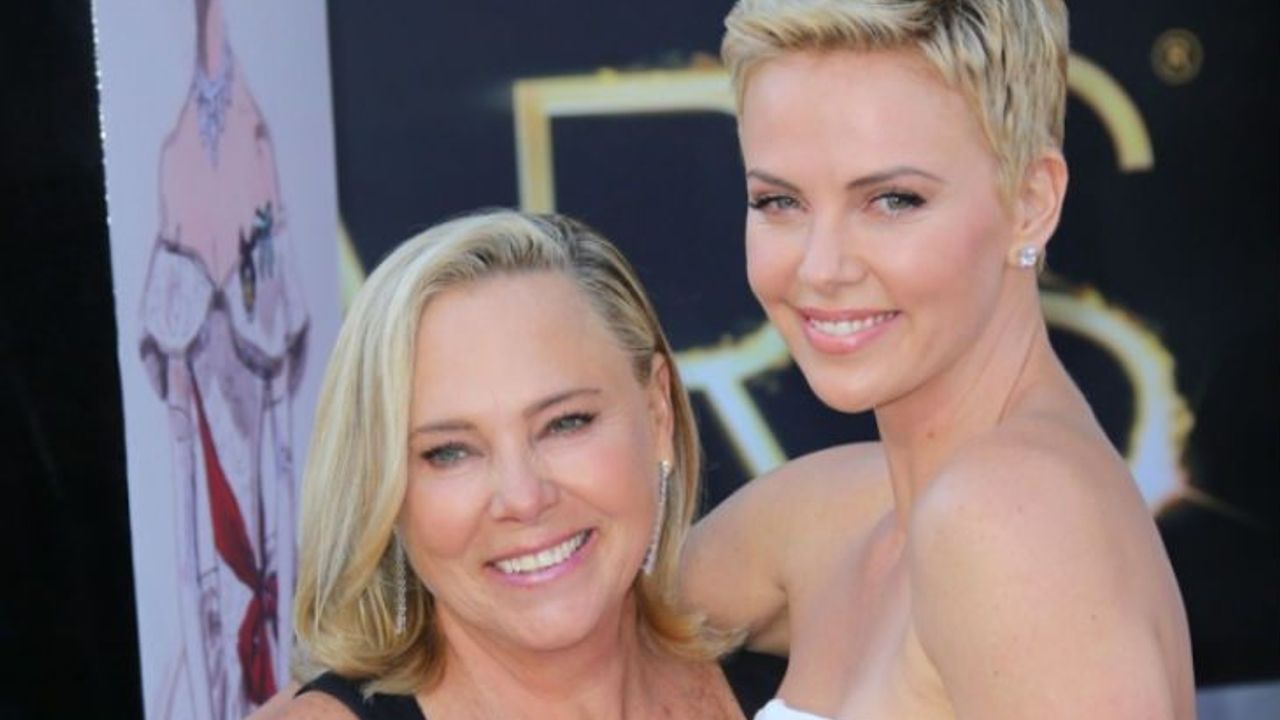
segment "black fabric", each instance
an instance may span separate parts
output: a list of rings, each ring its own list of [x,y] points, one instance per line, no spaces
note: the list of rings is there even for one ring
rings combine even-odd
[[[348,679],[331,672],[326,672],[303,686],[295,695],[299,695],[309,692],[321,692],[331,696],[340,701],[361,720],[426,720],[413,696],[385,694],[375,694],[366,701],[362,695],[359,682]]]

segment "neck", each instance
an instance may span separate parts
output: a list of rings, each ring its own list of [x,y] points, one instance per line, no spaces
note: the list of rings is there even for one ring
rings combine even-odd
[[[648,716],[640,710],[645,700],[646,675],[655,659],[639,640],[634,598],[630,596],[611,622],[600,622],[604,629],[567,648],[546,651],[523,648],[500,642],[463,627],[442,613],[441,626],[448,641],[448,652],[443,679],[426,697],[430,716],[453,717],[553,718],[620,718]]]
[[[875,409],[876,422],[888,461],[895,502],[894,511],[899,525],[905,527],[916,500],[952,456],[969,441],[993,429],[1006,415],[1033,380],[1058,366],[1052,352],[1033,280],[1030,289],[1022,282],[1009,283],[997,303],[997,312],[978,337],[957,359],[909,393]]]
[[[197,0],[196,5],[197,47],[197,64],[207,77],[212,77],[220,71],[225,60],[224,54],[225,38],[226,34],[221,0]]]

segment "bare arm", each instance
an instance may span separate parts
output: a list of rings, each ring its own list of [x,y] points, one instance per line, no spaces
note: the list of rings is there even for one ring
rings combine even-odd
[[[689,605],[706,612],[714,627],[746,630],[749,649],[785,655],[789,647],[788,610],[812,573],[825,573],[852,536],[869,525],[872,516],[887,503],[887,471],[878,444],[867,443],[834,448],[794,460],[742,487],[694,526],[682,562],[682,595]]]

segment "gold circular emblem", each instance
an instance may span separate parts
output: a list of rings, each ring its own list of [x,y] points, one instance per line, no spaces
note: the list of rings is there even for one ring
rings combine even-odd
[[[1166,83],[1172,85],[1182,85],[1190,82],[1199,74],[1204,58],[1203,47],[1195,34],[1185,29],[1175,28],[1163,32],[1156,40],[1151,53],[1152,66],[1157,76]]]

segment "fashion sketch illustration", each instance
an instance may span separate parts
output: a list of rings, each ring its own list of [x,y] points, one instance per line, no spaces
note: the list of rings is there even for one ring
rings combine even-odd
[[[295,570],[294,505],[296,495],[290,407],[303,373],[308,321],[281,196],[271,135],[236,56],[224,22],[222,0],[195,0],[195,59],[190,88],[159,156],[159,225],[150,254],[142,298],[140,352],[152,385],[167,409],[176,534],[179,636],[174,638],[166,704],[160,716],[220,720],[243,717],[286,682],[292,631],[290,617]]]

